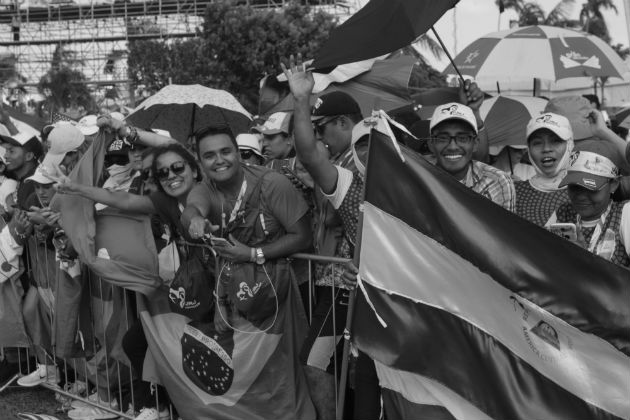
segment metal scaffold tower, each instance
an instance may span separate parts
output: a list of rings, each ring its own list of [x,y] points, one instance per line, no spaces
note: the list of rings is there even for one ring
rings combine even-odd
[[[70,63],[73,68],[82,72],[96,91],[104,88],[115,87],[124,91],[128,89],[127,60],[127,43],[132,40],[189,38],[196,36],[202,25],[206,5],[218,0],[167,0],[99,2],[92,0],[0,0],[0,56],[10,57],[14,62],[20,85],[32,91],[42,77],[50,69],[54,54],[62,54],[66,63]],[[339,16],[342,20],[356,10],[358,2],[340,2],[332,0],[316,0],[309,3]],[[287,4],[289,0],[245,0],[241,3],[263,8],[279,8]]]

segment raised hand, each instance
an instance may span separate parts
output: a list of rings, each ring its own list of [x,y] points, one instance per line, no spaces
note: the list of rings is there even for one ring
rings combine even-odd
[[[310,98],[314,85],[314,79],[311,71],[308,71],[305,63],[303,62],[301,54],[297,54],[297,59],[292,55],[290,56],[288,69],[281,61],[281,68],[288,81],[292,93],[295,98],[298,99]]]
[[[484,98],[484,94],[482,90],[478,86],[476,83],[469,80],[466,80],[463,86],[460,81],[459,91],[460,103],[464,104],[470,107],[476,114],[479,110],[483,102]]]

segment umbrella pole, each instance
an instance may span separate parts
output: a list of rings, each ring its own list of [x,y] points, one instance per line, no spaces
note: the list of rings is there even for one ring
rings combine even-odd
[[[443,50],[459,77],[462,86],[465,86],[465,81],[461,73],[457,67],[452,57],[446,47],[444,43],[433,26],[431,28],[432,32],[438,41]]]
[[[496,81],[497,93],[499,95],[501,95],[501,93],[499,81]]]

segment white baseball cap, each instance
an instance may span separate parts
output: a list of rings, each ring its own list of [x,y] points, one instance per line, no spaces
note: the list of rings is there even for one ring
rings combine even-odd
[[[561,187],[568,185],[578,185],[590,190],[595,191],[599,190],[605,183],[619,176],[619,170],[613,162],[605,156],[595,153],[587,151],[574,151],[571,156],[569,168],[565,177],[558,186]]]
[[[83,143],[85,138],[82,132],[72,124],[57,124],[50,132],[47,139],[49,147],[48,151],[43,160],[42,165],[48,173],[55,173],[57,166],[60,165],[67,153],[78,149]]]
[[[476,134],[478,133],[477,122],[472,109],[465,105],[456,102],[452,102],[436,107],[436,108],[432,116],[429,128],[431,132],[438,124],[448,120],[460,120],[468,123]]]
[[[79,120],[76,124],[76,126],[84,135],[88,136],[96,134],[99,130],[99,127],[97,125],[97,115],[86,115]]]
[[[236,136],[236,140],[239,150],[250,150],[259,157],[264,160],[265,158],[263,157],[259,141],[257,136],[253,134],[240,134]]]
[[[30,181],[45,185],[51,184],[56,183],[48,177],[43,174],[51,172],[46,170],[43,164],[40,164],[36,169],[32,176],[28,177],[25,181]],[[56,171],[51,174],[57,176]]]
[[[531,119],[528,124],[526,130],[526,134],[527,140],[535,132],[541,129],[546,129],[551,131],[564,141],[568,141],[573,139],[573,132],[569,120],[565,117],[561,115],[549,112],[547,112]]]

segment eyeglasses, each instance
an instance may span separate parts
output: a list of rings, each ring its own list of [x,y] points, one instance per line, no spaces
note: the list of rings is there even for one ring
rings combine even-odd
[[[171,171],[175,175],[181,175],[185,171],[186,167],[186,163],[183,161],[173,162],[169,167],[164,167],[157,170],[155,175],[158,180],[161,181],[168,179]]]
[[[472,143],[476,136],[467,134],[458,134],[454,136],[449,135],[445,134],[438,134],[438,135],[431,137],[430,140],[435,146],[444,147],[448,146],[453,139],[455,142],[458,146],[466,146]]]
[[[323,133],[325,126],[330,123],[338,119],[340,117],[338,116],[333,116],[335,117],[328,118],[324,118],[320,120],[313,123],[313,128],[316,134],[321,136]]]

